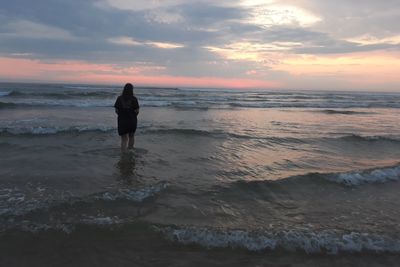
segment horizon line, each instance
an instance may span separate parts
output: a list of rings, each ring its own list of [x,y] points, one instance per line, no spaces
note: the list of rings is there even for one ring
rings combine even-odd
[[[261,87],[254,88],[246,87],[242,88],[224,87],[217,87],[181,86],[163,86],[147,84],[142,84],[136,85],[131,82],[136,88],[145,89],[174,89],[183,90],[190,89],[221,90],[227,90],[244,91],[248,90],[265,91],[280,91],[298,91],[321,92],[343,92],[358,93],[356,92],[364,93],[400,93],[400,88],[397,90],[383,89],[386,91],[382,91],[378,89],[346,89],[336,88],[338,89],[321,89],[295,88],[279,88],[275,87],[267,88],[259,88]],[[91,83],[63,82],[35,80],[22,80],[18,81],[14,80],[0,80],[0,84],[33,84],[56,85],[75,85],[96,86],[100,86],[119,87],[123,86],[127,82],[123,82],[119,84],[111,83]]]

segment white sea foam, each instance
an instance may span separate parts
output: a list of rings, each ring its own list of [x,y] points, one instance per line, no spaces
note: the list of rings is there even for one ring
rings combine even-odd
[[[34,188],[34,191],[29,192],[30,197],[27,197],[27,194],[16,188],[6,188],[0,189],[0,216],[18,216],[30,213],[31,212],[39,210],[46,210],[61,204],[67,203],[71,205],[82,202],[90,203],[97,200],[107,201],[126,200],[136,202],[142,202],[147,199],[153,197],[167,187],[166,183],[162,182],[157,184],[141,188],[136,190],[130,189],[122,189],[115,191],[109,191],[83,197],[71,197],[70,192],[58,192],[53,195],[44,195],[45,188],[40,187]]]
[[[368,183],[383,183],[391,181],[396,181],[400,180],[400,166],[396,166],[394,167],[390,167],[377,169],[369,170],[358,172],[350,172],[337,174],[327,175],[325,179],[348,186],[356,186]]]
[[[2,97],[10,95],[12,91],[0,91],[0,97]]]
[[[8,230],[15,229],[13,230],[18,229],[27,232],[33,233],[37,233],[44,232],[50,230],[58,230],[63,232],[67,234],[71,234],[75,229],[75,225],[70,223],[63,223],[59,222],[53,223],[40,223],[32,222],[28,220],[23,220],[21,222],[6,226],[7,225],[0,225],[0,232],[4,232]]]
[[[124,221],[115,216],[113,217],[98,217],[90,216],[81,220],[82,223],[92,225],[110,225],[119,224],[123,222]]]
[[[56,107],[54,106],[69,107],[80,107],[84,108],[95,107],[112,107],[114,103],[115,99],[101,99],[103,100],[95,99],[91,99],[87,97],[87,99],[81,100],[74,99],[72,100],[59,99],[61,100],[44,98],[37,99],[33,98],[16,99],[8,100],[7,102],[3,102],[3,104],[13,105],[17,106],[26,107],[31,107],[38,106],[40,107],[45,106]]]
[[[101,200],[112,201],[120,199],[128,200],[137,202],[141,202],[148,198],[155,196],[158,193],[167,187],[167,183],[158,183],[160,184],[153,185],[139,189],[135,190],[129,189],[121,189],[117,191],[113,192],[106,192],[101,194],[94,197],[94,199]]]
[[[5,215],[22,215],[28,213],[32,211],[46,207],[47,203],[39,201],[40,197],[45,189],[40,187],[36,187],[36,192],[29,192],[32,195],[29,199],[25,193],[16,188],[6,188],[0,189],[0,216]]]
[[[278,94],[274,93],[259,93],[255,94],[250,92],[215,91],[211,92],[180,91],[177,93],[174,91],[164,91],[160,93],[145,91],[139,91],[137,95],[141,106],[156,107],[192,108],[197,109],[200,107],[204,109],[209,108],[308,108],[329,109],[324,113],[334,114],[339,113],[336,109],[361,108],[400,108],[400,102],[395,100],[400,98],[398,95],[387,96],[382,96],[382,99],[377,99],[376,96],[366,96],[361,102],[359,97],[355,95],[349,95],[345,100],[339,95],[310,94],[306,96],[293,94],[282,93]],[[91,107],[112,107],[119,92],[107,90],[101,90],[93,91],[89,88],[82,90],[71,92],[46,92],[33,92],[28,93],[22,92],[0,92],[0,97],[10,95],[6,104],[10,105],[33,106],[53,106],[76,107],[88,108]],[[359,114],[343,110],[339,112],[343,114]]]
[[[166,227],[159,230],[165,235],[167,239],[183,244],[195,244],[210,248],[243,248],[252,251],[256,251],[282,249],[290,251],[304,251],[307,253],[318,253],[325,252],[331,254],[336,254],[340,252],[400,252],[400,240],[395,239],[385,236],[373,234],[351,232],[349,233],[341,233],[335,230],[316,232],[309,230],[288,230],[273,232],[250,232],[242,230],[219,230],[193,227],[179,228]]]
[[[87,132],[94,131],[107,132],[115,130],[117,128],[101,125],[92,127],[84,126],[61,127],[44,127],[40,126],[26,127],[22,127],[4,128],[0,130],[0,133],[19,134],[45,135],[61,133],[66,132],[64,133],[71,132]]]
[[[63,88],[70,89],[88,90],[99,89],[108,89],[110,88],[96,86],[92,86],[76,85],[64,85]]]

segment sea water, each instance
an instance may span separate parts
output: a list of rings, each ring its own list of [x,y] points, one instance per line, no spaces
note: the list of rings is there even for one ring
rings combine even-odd
[[[210,89],[166,88],[134,88],[141,107],[133,152],[120,153],[114,103],[121,90],[121,86],[105,86],[2,83],[0,89],[0,231],[7,244],[22,242],[33,234],[47,240],[49,248],[60,236],[97,243],[96,236],[106,231],[117,231],[111,236],[122,236],[137,246],[147,239],[150,247],[162,243],[171,251],[190,245],[199,246],[198,250],[233,249],[271,253],[280,251],[305,253],[311,255],[322,253],[339,256],[348,253],[400,253],[400,211],[398,207],[400,182],[400,94],[396,93]],[[17,252],[4,243],[0,246],[11,255]],[[88,230],[97,234],[88,236]]]

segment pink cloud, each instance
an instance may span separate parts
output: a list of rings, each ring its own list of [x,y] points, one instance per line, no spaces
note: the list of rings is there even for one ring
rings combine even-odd
[[[248,79],[237,78],[233,79],[214,77],[191,77],[160,75],[158,74],[164,67],[156,66],[142,66],[122,68],[111,64],[96,64],[78,61],[58,61],[46,62],[35,60],[15,58],[0,57],[0,79],[7,80],[34,80],[48,82],[94,83],[115,84],[120,84],[129,81],[141,85],[168,86],[203,87],[218,87],[241,88],[276,88],[283,85],[279,82],[256,79]]]

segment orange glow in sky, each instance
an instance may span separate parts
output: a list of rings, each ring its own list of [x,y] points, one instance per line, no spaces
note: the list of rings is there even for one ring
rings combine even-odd
[[[157,67],[137,67],[121,68],[108,64],[93,64],[77,61],[63,61],[43,62],[35,60],[8,58],[2,57],[0,60],[0,78],[5,78],[17,80],[34,80],[38,77],[45,77],[46,80],[51,82],[80,83],[109,84],[119,84],[129,81],[141,85],[197,87],[234,88],[277,88],[283,85],[279,83],[270,81],[253,79],[232,79],[213,77],[186,77],[159,75],[157,76],[149,74],[144,75],[154,69],[160,69]]]

